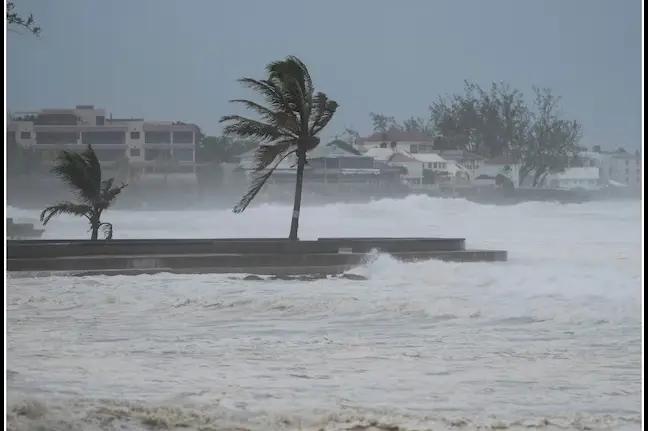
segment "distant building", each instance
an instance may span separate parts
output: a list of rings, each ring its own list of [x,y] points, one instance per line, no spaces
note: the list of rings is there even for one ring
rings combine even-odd
[[[392,166],[397,166],[403,168],[403,177],[407,183],[415,188],[453,182],[458,179],[462,179],[468,180],[469,174],[465,169],[453,161],[448,161],[438,154],[433,152],[427,153],[412,153],[408,151],[395,148],[388,148],[376,147],[370,149],[364,154],[373,158],[384,162]]]
[[[439,155],[449,162],[454,162],[462,168],[468,173],[471,180],[477,177],[479,168],[485,159],[477,154],[462,150],[443,150],[438,152]]]
[[[520,164],[514,161],[513,159],[501,156],[494,158],[482,160],[476,169],[475,178],[479,178],[484,181],[489,180],[493,181],[498,175],[502,175],[508,178],[512,183],[515,188],[521,187],[519,178],[520,174]]]
[[[633,153],[618,152],[610,154],[608,173],[609,180],[619,183],[624,184],[629,187],[638,189],[641,188],[642,180],[642,167],[640,152]]]
[[[82,151],[87,144],[91,144],[103,166],[110,168],[121,162],[127,162],[129,172],[136,176],[143,173],[160,171],[192,173],[195,177],[196,147],[201,138],[201,131],[197,125],[178,122],[146,121],[142,119],[120,119],[106,118],[105,110],[89,105],[79,105],[72,109],[45,109],[36,112],[16,113],[10,117],[7,128],[7,138],[12,140],[24,148],[34,149],[44,163],[52,163],[61,150]]]
[[[596,167],[571,167],[564,170],[564,172],[552,174],[548,176],[546,183],[549,188],[556,189],[571,190],[576,189],[595,190],[600,188],[600,184],[599,169]]]
[[[401,170],[382,162],[367,154],[357,154],[335,145],[320,145],[308,153],[308,160],[304,173],[304,181],[327,184],[342,183],[360,183],[364,184],[371,183],[399,183]],[[291,182],[295,181],[296,163],[296,158],[292,155],[287,157],[279,164],[270,181],[276,183]],[[239,166],[243,171],[250,172],[256,165],[255,156],[256,148],[239,156],[240,160]]]
[[[640,189],[642,180],[642,164],[641,155],[638,151],[634,153],[630,153],[622,151],[608,152],[600,151],[585,151],[578,154],[577,161],[579,166],[584,167],[595,167],[599,169],[599,176],[601,185],[619,186]]]

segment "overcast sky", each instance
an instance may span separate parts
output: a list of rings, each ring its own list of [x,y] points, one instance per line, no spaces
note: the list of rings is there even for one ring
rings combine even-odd
[[[197,123],[207,134],[219,133],[218,119],[233,110],[226,100],[251,95],[235,81],[242,76],[262,78],[266,62],[297,54],[309,66],[317,87],[342,105],[324,137],[330,137],[350,126],[364,135],[371,131],[369,112],[382,112],[401,120],[413,115],[428,117],[428,106],[437,95],[460,91],[466,78],[486,86],[493,81],[507,81],[530,96],[532,85],[550,88],[563,97],[563,111],[584,124],[584,146],[640,148],[641,144],[641,2],[637,0],[432,1],[426,0],[231,1],[165,0],[134,1],[48,0],[16,0],[18,12],[32,12],[42,28],[41,38],[10,32],[7,41],[7,107],[14,111],[91,104],[105,108],[116,117],[132,116],[156,120],[178,120]]]

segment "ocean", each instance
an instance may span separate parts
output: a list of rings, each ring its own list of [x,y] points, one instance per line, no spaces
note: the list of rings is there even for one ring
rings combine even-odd
[[[596,202],[564,205],[542,201],[508,206],[481,205],[463,200],[411,196],[400,200],[385,199],[365,204],[335,204],[302,208],[300,228],[301,239],[329,236],[465,236],[468,248],[508,249],[509,262],[489,263],[400,262],[379,253],[352,272],[366,276],[369,280],[323,279],[313,281],[247,280],[240,274],[37,277],[9,274],[6,285],[8,430],[336,430],[365,431],[525,429],[632,430],[641,428],[642,354],[641,205],[639,201]],[[287,237],[292,208],[284,205],[260,205],[238,215],[223,210],[147,211],[108,210],[104,219],[114,224],[114,238]],[[45,238],[83,238],[89,236],[83,220],[60,216],[47,226]],[[37,219],[38,212],[9,207],[7,212],[17,220]]]

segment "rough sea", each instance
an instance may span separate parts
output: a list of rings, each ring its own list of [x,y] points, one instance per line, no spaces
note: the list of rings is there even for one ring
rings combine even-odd
[[[8,430],[399,430],[633,430],[641,428],[642,352],[641,207],[639,202],[596,202],[566,205],[538,202],[507,206],[480,205],[461,200],[413,196],[400,200],[381,200],[366,204],[340,204],[302,208],[300,232],[302,240],[329,236],[465,236],[468,247],[508,249],[509,262],[487,263],[399,262],[385,255],[375,255],[367,264],[352,270],[369,280],[323,279],[314,281],[244,280],[241,274],[38,277],[9,275],[6,284]],[[105,221],[113,222],[116,238],[287,237],[292,207],[264,204],[237,215],[225,210],[150,211],[107,211]],[[85,238],[88,234],[82,219],[62,217],[48,224],[45,238]],[[9,217],[37,220],[37,211],[8,208]]]

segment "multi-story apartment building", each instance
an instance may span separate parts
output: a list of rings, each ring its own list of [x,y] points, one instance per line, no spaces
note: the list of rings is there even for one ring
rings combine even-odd
[[[128,162],[129,171],[133,173],[143,173],[163,169],[181,172],[195,172],[196,160],[196,149],[201,138],[199,126],[178,122],[154,122],[141,119],[119,119],[106,116],[105,110],[89,105],[79,105],[72,109],[44,109],[38,112],[16,113],[9,118],[7,129],[8,141],[35,151],[44,163],[52,163],[60,150],[82,150],[88,144],[92,145],[102,165],[109,168],[121,162]]]
[[[607,185],[626,186],[630,188],[637,189],[641,188],[642,180],[642,160],[640,152],[631,153],[623,151],[607,152],[598,150],[581,152],[578,157],[579,161],[579,165],[587,167],[597,167],[599,170],[600,184]]]

